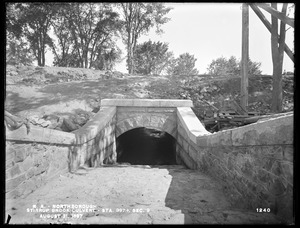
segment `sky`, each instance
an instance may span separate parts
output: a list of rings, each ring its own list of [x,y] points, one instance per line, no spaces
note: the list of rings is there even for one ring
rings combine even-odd
[[[242,14],[241,3],[192,3],[164,3],[168,6],[173,8],[167,15],[171,20],[162,26],[164,33],[160,35],[156,35],[154,27],[147,35],[143,35],[138,39],[138,43],[142,43],[148,40],[165,42],[169,44],[169,51],[173,52],[176,59],[180,54],[187,53],[192,54],[197,59],[195,66],[198,70],[200,74],[206,73],[209,64],[215,59],[222,57],[228,58],[234,55],[237,59],[241,59],[242,35]],[[249,56],[252,61],[257,62],[261,62],[261,69],[263,74],[272,74],[271,38],[271,34],[249,6]],[[125,46],[120,39],[117,43],[122,50],[123,61],[115,66],[115,70],[126,73],[126,51]],[[286,34],[286,43],[293,52],[294,49],[294,29],[290,28]],[[294,64],[285,53],[284,57],[283,70],[294,72]],[[271,21],[271,15],[262,9],[261,10],[269,21]],[[47,65],[51,66],[51,55],[49,52]],[[280,3],[278,9],[281,10]]]
[[[169,44],[169,50],[173,52],[175,57],[187,52],[193,55],[197,60],[195,66],[198,70],[200,74],[207,72],[208,65],[214,60],[222,56],[226,58],[234,55],[237,59],[241,59],[242,36],[242,16],[241,3],[164,3],[168,6],[174,8],[166,15],[172,19],[162,26],[164,33],[161,35],[156,35],[154,27],[148,35],[141,36],[137,43],[142,43],[149,40],[165,42]],[[253,11],[249,7],[249,56],[252,61],[261,62],[261,69],[264,74],[272,74],[271,37],[270,33]],[[294,29],[292,28],[287,31],[286,38],[286,43],[293,51],[294,43]],[[294,64],[285,53],[283,68],[287,71],[294,71]],[[126,61],[125,60],[115,68],[122,72],[126,72]],[[265,12],[261,11],[265,14],[266,18],[271,21],[270,13]],[[125,47],[120,41],[118,45]],[[123,57],[127,56],[124,49]]]

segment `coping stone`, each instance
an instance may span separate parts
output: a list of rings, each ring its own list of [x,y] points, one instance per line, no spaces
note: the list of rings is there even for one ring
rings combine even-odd
[[[19,141],[28,141],[45,143],[62,144],[68,145],[72,144],[75,140],[75,135],[72,133],[64,132],[57,130],[39,127],[37,126],[30,125],[30,130],[28,134],[27,135],[27,130],[26,126],[23,125],[18,129],[12,131],[6,127],[6,140]]]
[[[191,108],[187,107],[178,107],[177,110],[178,117],[184,128],[188,134],[189,138],[195,143],[197,143],[197,137],[205,135],[210,135],[211,133],[207,131],[203,125],[199,120],[194,113]]]
[[[176,99],[178,100],[172,99],[105,99],[101,100],[101,106],[120,106],[122,107],[127,106],[146,107],[193,107],[193,104],[191,100],[182,100]]]

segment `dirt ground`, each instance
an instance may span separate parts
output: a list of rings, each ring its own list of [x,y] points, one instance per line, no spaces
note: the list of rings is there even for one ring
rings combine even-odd
[[[21,199],[6,201],[6,211],[5,216],[11,215],[10,224],[60,224],[64,223],[75,224],[275,224],[279,223],[271,213],[258,213],[254,211],[246,211],[233,208],[227,200],[222,191],[222,186],[208,176],[197,171],[187,169],[182,166],[157,166],[122,165],[114,167],[110,166],[87,170],[82,170],[77,174],[66,173],[49,182],[26,197]],[[77,211],[76,206],[91,205],[92,211]],[[36,207],[50,210],[47,212],[29,212]],[[65,211],[51,212],[62,204]]]
[[[18,114],[24,117],[29,113],[42,114],[40,113],[53,114],[68,114],[73,112],[77,109],[81,109],[85,111],[91,112],[94,107],[100,105],[100,100],[106,98],[145,98],[148,92],[143,89],[147,82],[142,82],[142,78],[139,78],[139,84],[134,82],[138,80],[134,77],[126,80],[119,79],[106,81],[92,80],[59,83],[47,85],[30,85],[15,84],[6,86],[6,98],[5,109],[6,109],[14,114]]]
[[[200,120],[213,115],[216,109],[225,110],[238,111],[240,81],[240,77],[230,77],[226,76],[212,77],[208,75],[200,75],[191,77],[184,75],[161,76],[147,75],[130,75],[119,72],[105,72],[97,70],[77,68],[20,66],[14,66],[8,65],[6,69],[6,89],[5,110],[11,113],[27,119],[34,125],[65,131],[73,131],[74,127],[67,129],[62,128],[54,120],[61,119],[69,119],[74,124],[82,126],[99,110],[101,99],[110,98],[178,99],[192,99],[194,106],[193,110]],[[270,112],[272,79],[267,75],[249,77],[249,110],[263,115]],[[293,76],[285,76],[283,82],[283,111],[293,111]]]

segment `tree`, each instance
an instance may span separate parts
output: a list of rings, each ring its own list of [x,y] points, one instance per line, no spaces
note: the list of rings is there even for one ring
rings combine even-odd
[[[248,65],[248,74],[251,75],[261,75],[262,71],[260,70],[261,66],[261,63],[259,62],[252,62],[251,58],[250,60],[249,58]]]
[[[22,27],[20,23],[18,22],[19,20],[20,11],[17,6],[19,6],[17,4],[13,4],[9,3],[11,4],[6,4],[6,63],[14,65],[17,64],[29,65],[32,64],[34,58],[26,40],[23,34],[22,33]]]
[[[17,39],[16,37],[7,35],[9,36],[6,37],[8,37],[6,47],[6,62],[7,64],[16,65],[20,65],[18,64],[25,65],[31,65],[34,59],[34,57],[30,51],[29,46],[28,48],[28,43],[22,38]]]
[[[227,66],[228,62],[226,58],[222,56],[222,57],[217,58],[216,60],[212,60],[212,61],[207,69],[208,70],[208,74],[217,76],[222,75],[227,75],[228,71],[228,67]]]
[[[53,30],[53,32],[57,41],[57,45],[53,40],[50,44],[50,46],[54,55],[54,63],[53,61],[54,66],[67,67],[72,66],[76,66],[79,64],[79,60],[74,60],[76,59],[75,50],[73,47],[73,42],[74,43],[71,36],[70,27],[68,17],[72,10],[72,5],[67,3],[61,3],[60,7],[55,18],[51,21],[51,25]]]
[[[51,38],[49,37],[48,32],[50,27],[50,23],[52,19],[56,13],[56,8],[54,3],[22,3],[16,5],[20,13],[20,16],[17,21],[18,26],[22,27],[22,32],[29,42],[30,44],[30,48],[34,55],[37,60],[39,66],[45,66],[45,58],[46,46],[51,42]]]
[[[172,53],[168,51],[168,45],[167,43],[157,42],[153,42],[149,40],[148,42],[145,42],[136,46],[136,50],[134,54],[134,64],[136,67],[136,73],[141,74],[148,75],[152,74],[153,75],[159,75],[168,66],[170,58],[174,55]]]
[[[199,73],[197,69],[193,67],[195,67],[195,62],[198,60],[193,56],[195,55],[191,55],[188,53],[183,53],[185,54],[181,54],[177,59],[173,60],[169,69],[168,70],[168,74],[173,75],[196,75]]]
[[[20,38],[22,34],[22,25],[20,22],[20,13],[21,15],[20,8],[20,3],[14,3],[16,4],[10,3],[6,3],[6,34],[11,36],[8,38],[10,38],[13,36],[17,38]]]
[[[169,21],[170,19],[164,16],[172,9],[165,6],[161,3],[119,3],[118,5],[122,12],[123,25],[121,30],[123,41],[126,45],[127,51],[127,63],[128,71],[130,74],[134,73],[135,69],[134,63],[133,59],[136,48],[138,38],[143,34],[145,34],[154,26],[156,26],[156,32],[161,34],[162,30],[160,28],[161,25]]]
[[[110,48],[101,49],[101,52],[98,53],[97,56],[96,60],[93,62],[92,67],[96,69],[103,70],[112,70],[115,65],[118,61],[121,61],[121,50],[117,47],[111,47],[113,48],[108,49]]]
[[[51,43],[52,50],[55,56],[55,65],[62,66],[69,66],[87,68],[93,67],[98,69],[104,66],[102,61],[109,55],[108,61],[111,61],[110,65],[113,65],[117,58],[111,58],[120,52],[112,39],[116,36],[120,26],[118,13],[114,12],[108,3],[63,3],[56,18],[52,23],[53,29],[58,41],[55,45],[55,43]],[[97,64],[102,64],[102,66],[97,66]]]
[[[232,56],[228,59],[222,56],[212,61],[209,65],[207,69],[208,70],[208,74],[216,76],[228,75],[232,75],[236,76],[240,75],[241,67],[241,62],[236,59],[236,57]],[[261,73],[260,66],[261,68],[261,63],[257,62],[254,62],[249,59],[248,64],[248,74],[253,75],[260,75]]]

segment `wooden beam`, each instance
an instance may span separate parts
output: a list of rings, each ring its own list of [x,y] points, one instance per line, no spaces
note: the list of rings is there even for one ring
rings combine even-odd
[[[273,75],[272,94],[271,111],[276,113],[280,113],[282,110],[282,80],[283,52],[283,48],[279,49],[278,44],[280,42],[278,38],[278,18],[272,15],[271,18],[272,23],[271,42],[272,59],[273,65]],[[271,3],[272,8],[276,9],[277,11],[277,3]],[[280,41],[283,43],[284,40]],[[284,31],[285,33],[285,27],[284,29],[283,27]],[[283,34],[283,38],[285,38]]]
[[[294,19],[288,17],[284,14],[283,13],[276,10],[268,5],[269,4],[263,3],[256,3],[256,5],[257,5],[263,9],[268,12],[273,16],[285,23],[289,25],[294,28]]]
[[[271,34],[271,24],[266,18],[264,15],[256,5],[257,4],[249,4],[252,9],[263,23],[269,31]],[[294,55],[293,53],[285,43],[284,46],[284,50],[291,60],[294,62]]]
[[[242,48],[241,69],[241,106],[244,112],[244,114],[247,114],[248,98],[248,71],[249,51],[249,7],[247,3],[243,3],[242,8]]]

